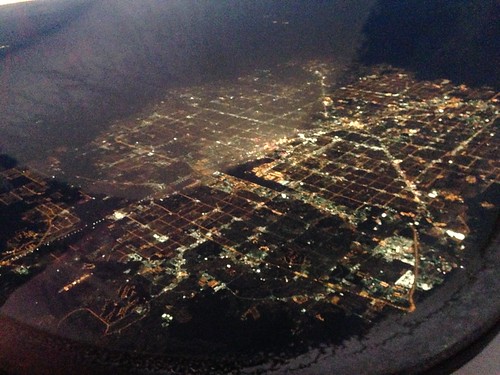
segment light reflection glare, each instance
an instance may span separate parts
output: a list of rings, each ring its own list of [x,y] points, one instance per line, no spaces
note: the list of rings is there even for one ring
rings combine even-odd
[[[0,6],[10,4],[12,4],[24,2],[30,2],[33,0],[0,0]]]

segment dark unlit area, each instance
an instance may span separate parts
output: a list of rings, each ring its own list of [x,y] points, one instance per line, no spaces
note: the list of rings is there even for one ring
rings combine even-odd
[[[499,40],[500,30],[500,4],[494,0],[458,0],[454,1],[442,0],[404,0],[400,1],[379,1],[364,26],[364,32],[367,38],[361,54],[362,61],[366,63],[378,63],[382,62],[404,67],[416,71],[421,78],[428,79],[447,78],[454,81],[474,85],[488,85],[498,89],[500,85],[498,66],[500,62],[500,44]]]

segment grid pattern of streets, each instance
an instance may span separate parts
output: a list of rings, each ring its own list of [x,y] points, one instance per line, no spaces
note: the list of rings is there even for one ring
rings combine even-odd
[[[447,274],[462,266],[464,248],[473,246],[477,234],[471,230],[470,206],[474,200],[486,212],[498,209],[487,193],[499,188],[498,94],[488,89],[473,89],[444,80],[432,82],[415,80],[408,72],[383,66],[372,67],[356,81],[325,94],[326,83],[333,66],[313,61],[303,65],[291,64],[286,74],[260,70],[237,81],[169,91],[163,101],[139,118],[120,121],[82,149],[66,155],[75,165],[87,165],[76,178],[88,189],[109,194],[139,196],[140,201],[115,207],[114,212],[93,223],[84,235],[68,243],[69,250],[57,265],[44,273],[55,289],[43,297],[51,301],[65,301],[53,312],[54,331],[63,330],[84,316],[95,323],[96,337],[115,337],[141,326],[160,327],[167,342],[182,337],[205,318],[198,311],[208,298],[227,308],[224,318],[241,325],[262,321],[262,316],[287,311],[292,333],[305,332],[311,324],[331,324],[341,313],[367,322],[390,308],[408,312],[418,308],[418,297],[444,281]],[[37,200],[37,211],[59,208],[63,223],[70,209]],[[45,172],[55,173],[69,166],[68,161],[50,161]],[[0,196],[3,205],[12,205],[13,189]],[[28,189],[33,180],[27,179],[17,189]],[[11,180],[12,169],[1,173]]]

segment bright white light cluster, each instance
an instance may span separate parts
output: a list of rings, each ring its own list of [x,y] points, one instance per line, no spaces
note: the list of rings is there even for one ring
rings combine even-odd
[[[0,6],[10,4],[18,3],[23,2],[28,2],[33,0],[0,0]]]

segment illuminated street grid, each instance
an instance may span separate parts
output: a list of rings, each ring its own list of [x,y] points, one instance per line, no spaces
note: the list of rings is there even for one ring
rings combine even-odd
[[[17,260],[21,259],[37,250],[45,244],[69,235],[75,231],[81,229],[82,225],[80,218],[76,214],[72,206],[77,202],[81,203],[90,198],[75,189],[60,189],[52,181],[47,181],[41,176],[26,169],[11,168],[0,171],[0,179],[2,186],[0,193],[0,204],[2,208],[2,214],[8,222],[2,232],[1,243],[3,250],[0,254],[0,266],[6,266]],[[22,272],[24,268],[16,268],[17,272]],[[23,214],[17,221],[16,215]]]
[[[462,266],[462,252],[474,243],[467,202],[499,184],[498,94],[486,89],[473,89],[446,81],[419,81],[404,71],[382,66],[374,67],[349,85],[330,91],[327,99],[322,91],[333,67],[315,62],[302,66],[290,65],[293,74],[276,77],[272,71],[260,71],[231,83],[173,90],[146,115],[114,124],[111,130],[80,150],[79,163],[89,162],[95,175],[80,173],[78,179],[87,189],[112,194],[132,194],[142,200],[120,208],[93,225],[86,235],[72,242],[58,269],[48,269],[43,275],[58,287],[45,298],[66,301],[53,315],[53,328],[43,319],[45,329],[60,330],[85,315],[95,322],[97,335],[121,334],[141,321],[149,327],[159,324],[167,341],[204,317],[196,316],[197,306],[210,296],[231,307],[225,310],[226,318],[241,322],[256,321],[273,311],[287,311],[293,322],[292,334],[300,335],[311,324],[327,324],[341,311],[369,321],[385,309],[412,311],[418,307],[418,296],[444,281],[446,274]],[[491,201],[478,202],[485,211],[497,209]],[[11,198],[2,198],[1,203],[8,206]],[[1,195],[26,197],[12,192]]]
[[[282,67],[282,71],[257,70],[255,74],[238,78],[233,81],[169,91],[163,100],[147,112],[136,118],[118,122],[107,132],[85,147],[76,151],[65,158],[78,165],[92,165],[85,175],[85,168],[79,170],[84,173],[74,181],[94,191],[114,194],[124,194],[130,196],[143,196],[152,192],[164,190],[171,191],[174,186],[185,185],[212,171],[226,168],[244,161],[250,161],[275,149],[277,145],[299,132],[301,128],[311,126],[311,113],[317,108],[321,90],[317,76],[309,72],[317,69],[328,70],[334,69],[329,64],[314,61],[305,66],[294,64]],[[57,174],[60,170],[58,161],[46,171],[50,174]]]

